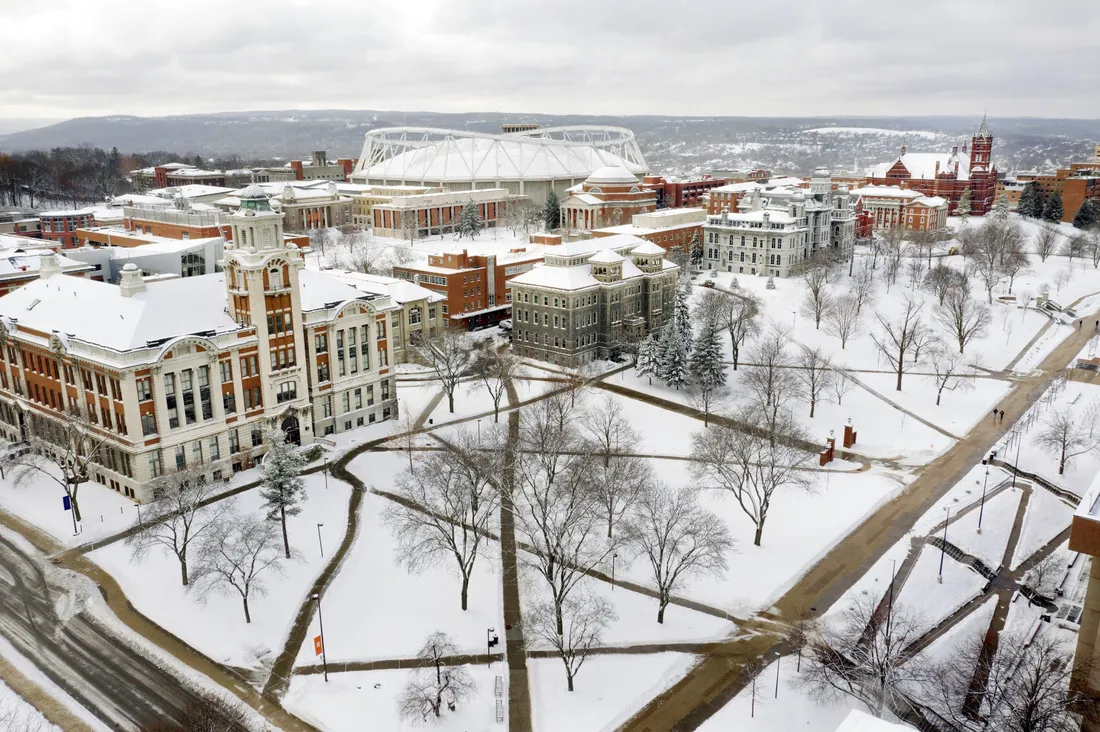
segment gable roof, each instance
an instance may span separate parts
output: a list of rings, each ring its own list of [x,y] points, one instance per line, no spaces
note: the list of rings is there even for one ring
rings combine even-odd
[[[887,163],[881,163],[872,169],[870,175],[876,178],[885,178],[890,169],[900,162],[909,173],[911,178],[932,180],[936,178],[936,165],[938,161],[940,172],[953,172],[955,159],[958,159],[959,166],[957,180],[969,180],[969,160],[967,156],[948,153],[907,153]]]

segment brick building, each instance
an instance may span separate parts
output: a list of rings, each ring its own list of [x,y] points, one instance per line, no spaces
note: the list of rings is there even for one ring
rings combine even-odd
[[[405,236],[404,228],[407,221],[410,226],[415,225],[418,238],[457,232],[462,209],[471,201],[477,206],[479,217],[484,228],[495,228],[506,204],[526,197],[513,195],[506,188],[490,188],[465,191],[436,192],[394,196],[387,201],[374,203],[371,210],[373,232],[376,236],[400,238]]]
[[[588,231],[609,226],[616,226],[630,220],[633,215],[656,210],[657,197],[655,191],[644,189],[636,176],[624,167],[613,166],[597,169],[581,183],[568,189],[568,197],[562,201],[560,207],[562,228],[572,231]]]
[[[674,209],[661,209],[647,213],[633,215],[631,223],[594,230],[591,235],[596,238],[606,237],[622,234],[635,236],[658,245],[667,251],[671,249],[689,250],[692,239],[697,233],[701,240],[703,233],[703,226],[707,218],[706,210],[699,208],[676,208]]]
[[[892,186],[866,186],[850,192],[859,200],[858,212],[869,217],[872,230],[887,230],[899,227],[907,231],[939,232],[946,229],[948,212],[948,202],[942,197],[931,197],[922,195],[919,191]]]
[[[281,217],[273,212],[263,191],[253,187],[242,196],[242,208],[231,217],[235,246],[226,250],[223,273],[146,283],[135,265],[124,268],[120,285],[53,275],[28,284],[0,299],[0,327],[6,347],[0,350],[0,431],[12,443],[30,432],[45,433],[75,409],[85,414],[92,433],[106,442],[96,458],[93,479],[141,502],[149,498],[148,482],[168,471],[195,467],[216,478],[252,466],[265,447],[264,428],[280,429],[287,440],[304,445],[315,437],[398,416],[388,336],[390,311],[396,307],[388,297],[372,296],[305,267],[300,250],[283,246]]]
[[[997,173],[991,158],[993,138],[984,116],[979,129],[971,140],[969,150],[964,143],[960,154],[959,146],[954,146],[950,153],[907,153],[906,146],[902,146],[900,156],[893,161],[880,164],[868,172],[865,183],[869,186],[896,186],[917,191],[925,196],[944,198],[948,203],[948,214],[953,215],[964,192],[969,189],[971,200],[971,215],[980,216],[988,212],[995,201]]]
[[[1054,173],[1043,174],[1031,172],[1020,173],[1015,177],[1018,184],[1034,183],[1044,198],[1056,192],[1062,195],[1063,211],[1062,222],[1072,222],[1084,200],[1089,199],[1100,200],[1100,145],[1093,161],[1070,163],[1068,167],[1059,169]]]
[[[658,209],[687,207],[696,207],[702,205],[703,200],[710,190],[725,185],[725,178],[715,178],[707,175],[697,178],[686,179],[672,178],[656,175],[647,175],[642,178],[642,189],[654,191],[656,198],[656,205]]]
[[[75,210],[64,210],[44,212],[38,214],[40,225],[40,237],[55,242],[62,248],[69,248],[79,246],[78,229],[90,227],[95,225],[95,211],[92,207]]]
[[[320,180],[347,181],[357,162],[357,159],[339,159],[335,161],[328,161],[326,151],[313,151],[311,160],[291,160],[288,167],[293,171],[295,179],[301,181]]]
[[[441,304],[443,317],[454,327],[475,328],[494,324],[509,316],[512,301],[511,282],[513,278],[531,269],[543,259],[542,255],[522,249],[499,255],[485,254],[471,254],[464,250],[429,255],[427,264],[394,265],[393,272],[395,277],[401,278],[443,295],[445,299]]]

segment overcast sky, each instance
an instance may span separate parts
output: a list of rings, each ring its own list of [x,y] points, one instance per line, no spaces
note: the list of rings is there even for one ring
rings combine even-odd
[[[567,113],[776,116],[939,114],[1100,118],[1100,0],[509,0],[263,0],[255,3],[236,0],[0,0],[4,42],[0,46],[0,117],[62,118],[111,114],[150,115],[268,109],[361,109]]]

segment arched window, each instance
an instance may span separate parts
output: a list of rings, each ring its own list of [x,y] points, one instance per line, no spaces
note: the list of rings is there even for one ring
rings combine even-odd
[[[273,289],[283,287],[282,269],[278,267],[274,267],[269,270],[269,287]]]

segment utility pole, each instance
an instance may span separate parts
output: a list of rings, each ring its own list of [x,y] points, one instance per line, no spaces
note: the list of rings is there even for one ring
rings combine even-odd
[[[947,530],[950,518],[950,506],[944,506],[947,516],[945,523],[943,539],[941,549],[941,558],[939,568],[938,582],[942,584],[944,559],[946,549],[947,537]]]
[[[981,527],[984,510],[984,504],[988,482],[989,472],[989,460],[983,458],[982,463],[985,467],[985,475],[984,480],[977,527],[977,533],[981,535]]]

